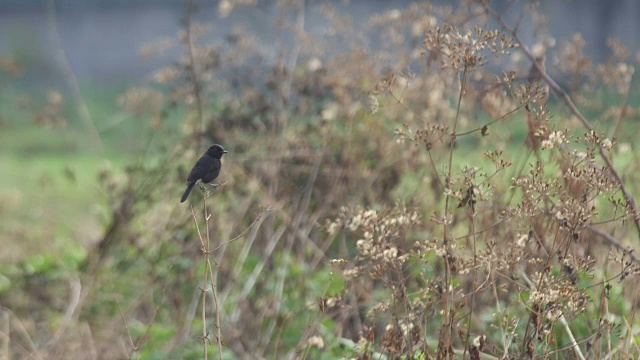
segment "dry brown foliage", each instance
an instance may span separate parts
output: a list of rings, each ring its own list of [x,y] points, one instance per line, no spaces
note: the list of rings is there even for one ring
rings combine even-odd
[[[184,50],[175,65],[155,72],[152,85],[131,89],[120,98],[118,104],[161,129],[165,116],[176,108],[186,109],[182,143],[167,152],[168,161],[152,169],[131,168],[122,176],[106,170],[102,178],[112,212],[99,253],[82,278],[91,284],[67,321],[92,328],[91,349],[105,358],[162,353],[190,357],[208,356],[236,358],[306,358],[413,359],[632,358],[638,355],[636,317],[638,260],[632,249],[640,231],[640,218],[629,186],[637,182],[635,144],[624,132],[639,109],[629,104],[634,68],[624,45],[611,39],[612,57],[604,64],[594,64],[584,53],[584,40],[578,35],[546,51],[546,68],[532,48],[553,43],[551,35],[541,31],[540,44],[522,44],[516,24],[509,24],[484,1],[461,1],[456,7],[438,7],[420,2],[373,16],[366,24],[355,23],[333,5],[311,6],[305,1],[282,1],[278,7],[280,39],[267,47],[238,24],[223,43],[207,41],[211,27],[193,20],[189,9],[180,34],[143,50],[146,57],[175,45]],[[231,152],[224,162],[220,188],[188,212],[175,206],[178,185],[202,143],[223,143]],[[17,354],[85,354],[61,339],[80,337],[83,327],[62,329],[56,343],[11,350]],[[116,279],[135,265],[144,274],[133,280],[138,290],[121,290]],[[323,16],[329,25],[325,34],[315,34],[305,28],[304,16]],[[533,3],[522,7],[523,18],[543,28],[545,20]],[[239,6],[253,6],[253,1],[220,1],[219,13],[226,17]],[[602,87],[617,93],[620,104],[599,103]],[[171,335],[155,343],[153,328],[171,325]],[[131,323],[144,324],[139,336],[130,332]],[[108,285],[115,295],[98,289]],[[133,247],[143,256],[126,253]]]

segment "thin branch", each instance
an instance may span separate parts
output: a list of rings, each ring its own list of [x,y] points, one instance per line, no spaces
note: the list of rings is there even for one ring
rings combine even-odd
[[[216,314],[216,329],[217,333],[216,338],[218,347],[219,359],[222,360],[222,345],[223,347],[221,331],[220,312],[218,300],[216,287],[214,283],[214,278],[211,263],[207,254],[207,267],[209,271],[209,276],[211,283]]]
[[[450,283],[452,279],[449,257],[451,248],[450,240],[448,238],[448,217],[449,205],[451,196],[447,193],[445,200],[445,205],[443,217],[443,244],[447,250],[444,258],[445,264],[445,279],[446,292],[444,308],[444,315],[442,318],[442,327],[448,330],[443,333],[441,332],[439,341],[443,342],[442,335],[445,335],[444,347],[450,346],[453,329],[452,324],[452,320],[450,317],[450,310],[453,305],[453,293],[450,289]],[[460,90],[454,124],[451,134],[447,176],[445,179],[445,190],[450,189],[452,172],[454,147],[456,139],[456,132],[460,111],[461,103],[466,83],[467,68],[465,63],[460,86]],[[438,356],[442,355],[443,348],[439,344],[438,349]]]
[[[120,304],[117,298],[115,298],[119,311],[127,333],[132,350],[135,354],[136,352],[139,358],[139,351],[142,346],[147,339],[150,333],[150,331],[155,322],[159,309],[163,301],[166,287],[169,277],[167,277],[164,282],[161,295],[159,300],[155,307],[150,323],[147,326],[145,333],[139,338],[134,342],[129,331],[128,325],[126,321]]]
[[[191,18],[193,10],[193,0],[188,1],[187,9],[184,20],[185,34],[185,40],[189,62],[187,69],[190,79],[192,83],[194,96],[196,101],[197,119],[200,125],[200,132],[196,139],[196,148],[200,145],[201,140],[204,133],[205,126],[203,112],[203,105],[201,93],[201,89],[196,70],[196,65],[193,48],[193,42],[191,30]]]
[[[571,345],[577,357],[581,360],[585,360],[585,358],[580,349],[573,334],[570,329],[568,324],[564,316],[564,315],[561,314],[558,319],[564,327],[566,332],[569,337],[571,341]]]
[[[56,46],[56,53],[59,65],[61,66],[64,76],[70,89],[76,105],[78,114],[80,119],[84,124],[87,129],[93,141],[97,146],[99,151],[103,152],[103,146],[97,129],[92,119],[87,106],[83,99],[77,80],[72,70],[61,43],[57,25],[55,6],[54,0],[49,0],[47,3],[47,15],[50,27],[50,33],[52,37],[52,41]]]
[[[206,261],[206,267],[209,272],[209,277],[212,290],[213,294],[213,298],[216,315],[216,329],[217,333],[216,337],[218,348],[219,359],[222,360],[222,340],[220,318],[220,314],[217,294],[216,287],[214,283],[214,279],[212,267],[210,259],[210,240],[209,221],[211,217],[211,214],[207,214],[206,201],[206,195],[203,199],[203,204],[205,221],[207,233],[207,247],[204,252],[203,251]],[[206,282],[206,275],[205,280]]]
[[[125,318],[120,304],[117,298],[115,298],[121,318],[125,327],[125,329],[127,333],[130,344],[133,350],[133,352],[137,352],[138,350],[131,336],[128,325]]]
[[[0,305],[0,313],[9,314],[9,316],[12,320],[14,332],[21,336],[23,340],[27,343],[29,349],[24,349],[30,352],[28,358],[43,359],[43,358],[30,335],[29,334],[26,327],[20,319],[16,315],[11,309],[4,307]]]
[[[481,130],[486,127],[502,120],[519,110],[524,106],[520,105],[515,108],[511,110],[503,115],[493,120],[486,123],[486,124],[479,128],[462,133],[456,134],[457,138],[458,137],[470,134]]]
[[[226,245],[243,237],[248,231],[252,229],[255,224],[267,213],[273,210],[270,206],[268,208],[261,212],[247,228],[238,235],[235,237],[222,243],[216,247],[211,250],[213,252]]]
[[[207,360],[208,358],[208,333],[206,329],[206,300],[207,273],[207,269],[205,268],[203,287],[200,289],[202,293],[202,309],[201,313],[202,319],[202,337],[204,352],[204,359]],[[191,207],[190,212],[191,215],[198,234],[198,237],[201,243],[201,250],[206,260],[208,254],[208,250],[206,246],[200,229],[198,223],[193,207]],[[206,204],[203,199],[205,215],[205,221],[207,220],[206,211]],[[208,226],[205,222],[205,226],[209,227]],[[205,196],[206,199],[206,193]]]
[[[205,222],[207,242],[205,243],[195,217],[195,211],[191,207],[191,214],[197,229],[199,239],[201,243],[201,249],[205,262],[205,272],[203,289],[201,287],[202,295],[202,311],[203,333],[202,338],[204,350],[204,356],[205,360],[208,358],[208,352],[207,347],[210,342],[206,328],[206,297],[207,276],[209,280],[213,294],[214,307],[216,314],[216,336],[219,359],[222,360],[222,345],[220,318],[217,294],[215,286],[213,272],[210,257],[211,252],[210,247],[210,240],[209,221],[212,215],[207,213],[206,200],[206,193],[202,201],[203,207],[203,215]]]
[[[0,310],[0,359],[10,359],[10,345],[11,341],[10,322],[10,313],[6,312]]]
[[[477,247],[477,238],[476,236],[475,225],[474,208],[471,204],[468,209],[470,213],[469,218],[471,229],[472,238],[473,246],[473,271],[472,290],[471,294],[469,315],[468,319],[467,328],[467,332],[465,340],[464,345],[463,359],[466,358],[467,351],[471,334],[471,325],[473,314],[475,298],[475,295],[478,290],[476,287],[477,273],[477,260],[478,256]]]
[[[166,277],[163,285],[161,294],[157,304],[156,305],[150,322],[147,326],[146,330],[142,337],[141,337],[136,341],[135,348],[137,349],[141,348],[144,343],[147,339],[150,333],[150,331],[155,321],[161,305],[162,305],[164,298],[165,292],[169,277]]]
[[[594,227],[595,226],[587,225],[586,229],[599,236],[606,240],[609,244],[613,246],[619,250],[624,252],[638,264],[640,264],[640,258],[632,250],[627,247],[623,245],[609,234],[602,231]]]

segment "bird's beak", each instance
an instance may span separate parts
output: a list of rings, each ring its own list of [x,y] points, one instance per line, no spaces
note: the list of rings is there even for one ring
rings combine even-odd
[[[225,153],[225,154],[229,152],[226,150],[224,150],[223,153]]]

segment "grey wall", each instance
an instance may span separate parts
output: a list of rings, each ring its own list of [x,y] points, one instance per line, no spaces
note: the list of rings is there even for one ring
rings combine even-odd
[[[115,83],[123,81],[145,79],[153,69],[175,60],[177,52],[170,52],[163,58],[145,62],[138,55],[140,47],[158,38],[174,36],[179,29],[180,18],[184,15],[186,1],[154,1],[60,0],[55,2],[58,29],[63,49],[76,76],[86,83]],[[541,10],[550,17],[549,28],[558,41],[568,38],[575,32],[581,32],[587,41],[587,50],[597,61],[606,57],[606,41],[609,36],[618,37],[631,48],[633,55],[638,48],[640,25],[640,0],[575,0],[571,1],[541,1]],[[41,84],[56,83],[60,74],[60,63],[54,55],[56,48],[53,44],[52,26],[45,1],[3,0],[0,4],[0,54],[16,54],[29,70],[29,76]],[[240,9],[224,20],[217,17],[215,1],[206,1],[195,15],[195,19],[214,24],[214,35],[222,39],[236,23],[260,33],[266,46],[272,43],[274,36],[274,20],[277,14],[275,1],[263,1],[258,8]],[[334,4],[353,17],[355,23],[364,22],[372,13],[390,8],[406,6],[410,1],[352,0],[347,4],[341,0],[333,0]],[[504,11],[507,18],[514,19],[521,11],[520,4],[504,0],[491,2],[494,8]],[[316,29],[323,26],[322,19],[312,15],[307,18],[307,27]],[[523,26],[523,38],[533,41],[531,29]],[[308,7],[317,6],[317,2],[310,1]],[[443,0],[436,3],[456,3]]]

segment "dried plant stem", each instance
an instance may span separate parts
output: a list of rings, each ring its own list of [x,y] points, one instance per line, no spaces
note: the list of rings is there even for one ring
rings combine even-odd
[[[167,276],[163,285],[162,290],[161,297],[156,305],[150,322],[147,326],[145,333],[134,342],[129,331],[128,325],[125,318],[120,304],[117,298],[115,299],[120,315],[125,327],[129,340],[130,344],[132,348],[132,353],[136,353],[136,359],[140,357],[139,351],[144,343],[148,337],[151,329],[154,324],[160,307],[163,301],[168,278]]]
[[[240,234],[233,238],[220,244],[211,250],[211,251],[215,251],[226,245],[239,239],[245,235],[249,230],[253,228],[253,226],[261,220],[264,215],[265,214],[273,210],[269,207],[257,215],[253,222],[249,225],[249,227],[242,231]]]
[[[205,126],[203,112],[203,105],[201,93],[201,89],[196,70],[196,66],[193,48],[193,41],[191,31],[191,17],[193,10],[193,0],[189,0],[184,20],[185,34],[185,40],[188,58],[189,63],[187,67],[188,74],[193,87],[193,92],[196,102],[197,120],[200,126],[200,132],[196,138],[196,147],[200,146],[202,135],[205,131]]]
[[[61,43],[57,25],[57,20],[56,16],[54,0],[49,0],[47,3],[47,13],[53,42],[56,46],[56,54],[68,85],[76,103],[77,110],[79,117],[89,132],[94,144],[96,144],[99,151],[103,152],[103,147],[100,136],[86,104],[83,99],[77,80],[72,70]]]
[[[206,296],[207,274],[206,268],[205,270],[205,277],[203,283],[205,284],[200,289],[202,293],[202,321],[203,327],[202,338],[204,350],[204,356],[205,360],[208,358],[208,352],[207,350],[208,340],[206,328],[206,308],[205,304]],[[201,233],[195,213],[194,209],[191,207],[190,212],[195,225],[198,235],[198,237],[201,243],[201,249],[206,260],[206,248],[203,237]],[[205,215],[206,213],[206,203],[205,205]],[[205,216],[205,222],[206,220],[206,214]]]
[[[605,239],[608,244],[623,252],[632,259],[633,259],[635,263],[640,264],[640,257],[634,253],[636,252],[631,251],[621,243],[609,234],[598,229],[592,225],[587,225],[586,229],[595,234]]]
[[[408,106],[402,101],[402,97],[398,97],[393,91],[389,91],[389,93],[395,101],[405,109],[409,111],[420,120],[425,121],[419,114]],[[431,165],[432,165],[434,175],[443,189],[447,187],[446,186],[441,179],[436,166],[431,150],[427,148],[427,151]]]
[[[209,277],[210,277],[213,296],[213,299],[216,316],[216,338],[218,347],[219,359],[222,360],[222,337],[221,333],[220,314],[216,287],[214,283],[214,278],[211,263],[209,258],[207,258],[207,267],[209,271]]]
[[[509,33],[518,44],[522,52],[530,59],[542,78],[558,95],[564,102],[572,112],[588,130],[596,132],[593,126],[580,111],[575,104],[568,93],[561,88],[546,72],[542,65],[537,61],[535,57],[524,45],[518,35],[516,30],[508,26],[502,17],[495,11],[485,3],[480,2],[484,8],[501,26],[507,33]],[[634,223],[639,234],[640,234],[640,217],[635,200],[626,187],[622,178],[615,168],[612,161],[606,151],[602,146],[598,146],[598,150],[609,171],[614,177],[631,211]]]
[[[616,353],[620,352],[624,354],[629,354],[629,346],[634,342],[633,338],[637,335],[638,331],[634,331],[633,328],[625,318],[625,323],[628,333],[625,341],[620,341],[617,346],[613,349],[605,356],[601,357],[602,360],[608,360],[613,359]],[[625,359],[630,358],[629,355],[625,356],[619,358]]]
[[[323,306],[317,306],[314,311],[296,347],[294,359],[306,359],[310,350],[310,346],[304,343],[308,339],[310,335],[317,326],[319,321],[321,318],[321,312],[324,312]],[[322,303],[326,297],[328,291],[333,280],[333,275],[331,272],[329,281],[323,290],[322,296],[320,298],[320,302]],[[278,341],[281,339],[278,337]],[[304,351],[302,348],[304,345]]]
[[[496,314],[502,318],[503,314],[502,309],[500,305],[500,300],[496,284],[496,280],[493,272],[488,268],[491,280],[492,294],[495,300],[496,306]],[[501,331],[503,340],[502,344],[503,348],[503,358],[508,358],[508,350],[511,344],[511,339],[513,338],[508,338],[505,324],[500,321],[498,323]]]
[[[204,358],[208,359],[208,346],[210,342],[207,329],[206,320],[206,293],[209,289],[206,289],[208,283],[210,284],[213,295],[214,308],[216,313],[216,336],[219,358],[221,360],[222,360],[222,344],[220,319],[217,295],[215,287],[213,272],[210,259],[210,235],[208,222],[212,214],[208,214],[206,204],[206,193],[203,202],[203,214],[205,222],[206,234],[206,243],[199,226],[193,208],[191,208],[191,213],[201,244],[201,249],[205,264],[205,271],[202,290],[202,311],[201,309],[203,327],[202,338],[203,344]]]
[[[530,289],[536,289],[537,291],[541,291],[544,285],[545,274],[550,272],[550,263],[553,259],[553,255],[557,254],[561,249],[568,237],[565,237],[565,241],[562,240],[558,240],[559,234],[558,236],[559,228],[553,238],[554,238],[550,251],[545,251],[546,259],[542,267],[544,269],[535,286],[533,284],[522,270],[520,274],[527,282]],[[523,338],[523,352],[527,352],[527,345],[531,340],[529,336],[529,327],[532,322],[532,315],[535,310],[532,307],[525,329],[525,334]],[[535,233],[534,234],[542,249],[544,249],[543,242],[539,239]]]
[[[206,194],[203,200],[203,208],[205,220],[206,228],[207,241],[207,245],[203,252],[206,262],[206,269],[208,269],[211,287],[213,295],[213,299],[216,316],[216,337],[217,345],[218,349],[219,359],[222,360],[222,342],[221,329],[220,318],[217,295],[216,287],[214,281],[213,271],[210,259],[210,235],[208,222],[211,217],[211,215],[207,213],[206,200]],[[204,301],[203,306],[204,308]],[[206,281],[206,275],[205,278]]]
[[[635,322],[637,311],[637,307],[633,307],[631,319],[629,320],[625,319],[625,324],[627,328],[628,333],[626,342],[625,340],[624,342],[625,346],[625,353],[629,353],[629,351],[627,345],[631,346],[631,344],[634,339],[634,327],[629,324],[635,324]],[[635,298],[639,298],[640,292],[640,290],[637,290]],[[636,352],[638,349],[637,343],[636,342]]]
[[[0,311],[0,359],[9,359],[10,353],[9,347],[11,339],[10,328],[10,317],[8,312]]]
[[[124,314],[121,308],[121,306],[117,298],[115,300],[118,306],[118,308],[120,315],[125,327],[130,344],[133,350],[131,350],[137,354],[136,358],[140,359],[139,358],[139,354],[138,349],[134,343],[134,342],[131,336],[128,325],[125,319]]]
[[[287,314],[282,321],[276,340],[274,352],[273,357],[274,360],[276,360],[278,359],[277,354],[278,356],[278,349],[281,339],[282,333],[284,329],[284,326],[289,317],[289,314]]]
[[[34,359],[42,360],[43,358],[39,350],[28,332],[26,327],[11,309],[4,307],[0,304],[0,318],[9,330],[13,329],[14,338],[21,339],[28,345],[26,351],[28,351],[29,359],[33,358]],[[6,336],[6,343],[7,351],[9,351],[11,338],[9,336],[12,332],[8,332],[4,333],[0,333],[1,336]],[[3,331],[4,326],[0,331]],[[6,356],[8,360],[10,357]]]
[[[610,319],[610,317],[608,295],[606,291],[606,286],[607,285],[603,286],[602,297],[603,306],[604,310],[604,314],[603,314],[605,319]],[[608,353],[612,353],[611,342],[611,334],[610,327],[607,326],[605,327],[606,331],[607,345]]]
[[[202,321],[202,335],[204,358],[206,360],[208,359],[208,342],[209,342],[207,329],[206,322],[206,296],[207,272],[205,268],[204,284],[201,289],[202,295],[201,305],[202,305],[201,311]]]
[[[444,346],[448,349],[451,344],[451,339],[453,330],[450,310],[453,305],[453,293],[450,284],[452,280],[449,258],[451,246],[448,236],[449,229],[448,224],[448,213],[449,209],[450,195],[447,194],[445,200],[445,207],[443,217],[443,243],[446,249],[445,259],[445,297],[444,312],[442,322],[442,330],[439,341]],[[452,172],[454,145],[456,137],[456,130],[460,112],[461,102],[465,87],[467,70],[465,65],[462,74],[461,83],[455,119],[451,135],[451,139],[449,152],[448,171],[445,181],[446,190],[450,189]],[[443,355],[441,346],[438,346],[438,357]],[[442,337],[444,334],[444,344]],[[448,353],[447,349],[444,353]]]
[[[566,332],[569,337],[571,341],[571,345],[577,357],[581,360],[585,360],[585,358],[582,353],[574,337],[564,316],[562,313],[559,317],[559,320],[564,327]]]
[[[607,135],[610,139],[614,137],[618,129],[620,123],[624,117],[625,107],[628,101],[630,92],[630,88],[633,80],[631,80],[625,89],[624,93],[620,102],[620,108],[618,113],[611,126]]]
[[[473,206],[469,206],[468,210],[470,213],[469,220],[471,228],[472,239],[473,253],[473,271],[472,288],[471,295],[469,303],[469,312],[467,326],[467,332],[464,347],[463,359],[465,358],[468,348],[471,332],[471,325],[473,314],[475,296],[477,289],[476,285],[477,275],[477,243],[475,227],[474,209]]]

